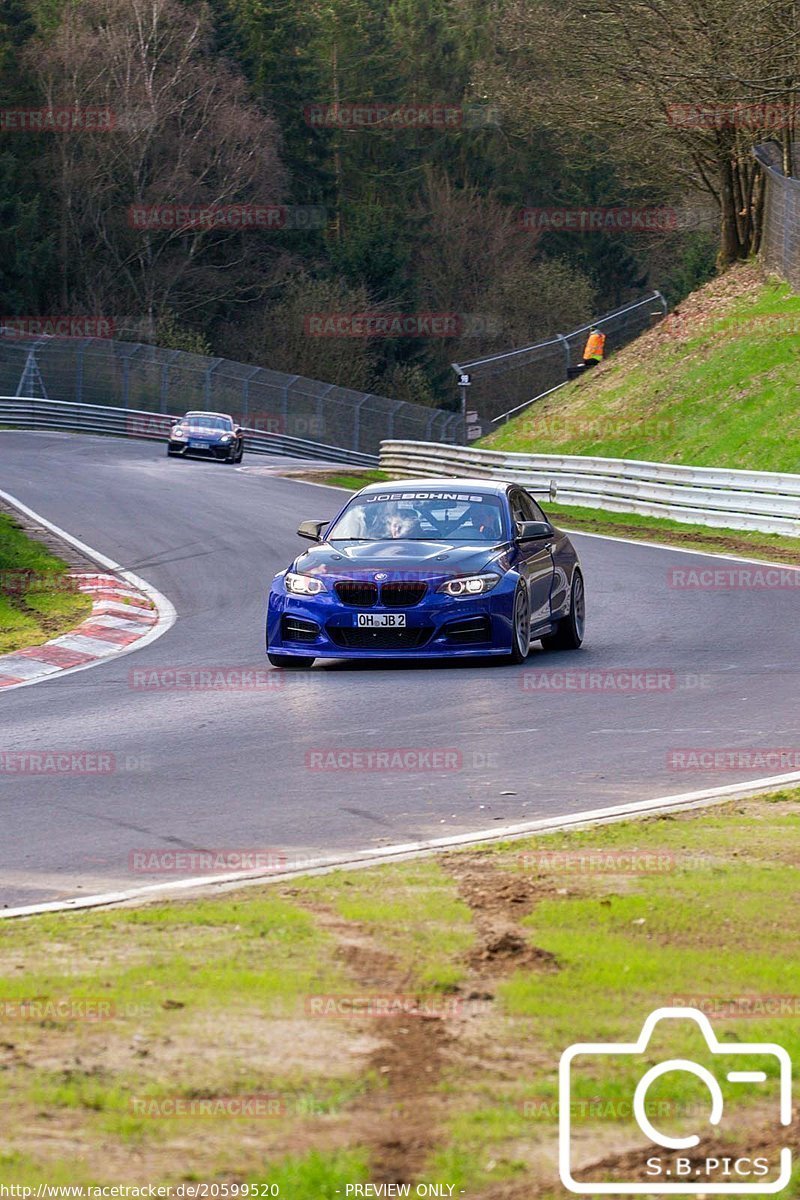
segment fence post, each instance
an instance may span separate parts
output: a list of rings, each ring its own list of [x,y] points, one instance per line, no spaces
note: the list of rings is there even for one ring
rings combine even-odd
[[[288,403],[290,390],[300,377],[296,375],[292,375],[287,381],[284,386],[281,401],[283,425],[284,433],[288,433]]]
[[[207,409],[211,407],[211,391],[212,377],[213,373],[222,362],[222,359],[216,358],[206,369],[204,383],[204,398]]]
[[[169,361],[163,361],[161,365],[160,396],[160,410],[163,414],[167,412],[167,399],[169,384]]]
[[[569,343],[566,337],[560,333],[555,335],[557,339],[561,342],[565,357],[565,378],[568,378],[568,374],[571,363],[571,355]]]
[[[131,363],[134,357],[142,348],[142,344],[135,344],[130,354],[126,354],[123,359],[123,405],[126,409],[130,407],[129,384],[130,386],[130,369]]]
[[[254,378],[262,368],[256,367],[242,380],[242,404],[243,408],[241,425],[246,425],[249,414],[249,388],[250,380]]]
[[[361,408],[366,401],[371,398],[371,394],[363,394],[360,399],[355,403],[354,410],[352,443],[351,450],[360,451],[360,424]]]
[[[76,403],[82,403],[83,399],[83,369],[85,341],[81,340],[77,348],[76,384],[75,391],[75,397]]]
[[[395,401],[392,409],[388,417],[388,421],[387,438],[390,440],[394,439],[395,435],[394,429],[396,412],[404,405],[405,401]]]
[[[437,414],[437,410],[431,409],[426,425],[425,438],[426,441],[433,441],[433,425]]]

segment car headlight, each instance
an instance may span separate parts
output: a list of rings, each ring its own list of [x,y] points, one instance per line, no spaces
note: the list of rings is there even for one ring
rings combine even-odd
[[[287,572],[284,578],[285,585],[287,590],[292,593],[302,595],[318,595],[326,590],[325,585],[321,580],[313,576],[303,575],[291,572]]]
[[[480,574],[480,575],[457,577],[449,580],[439,586],[438,591],[454,597],[465,597],[482,595],[492,590],[500,580],[500,576],[493,573]]]
[[[181,426],[175,426],[171,432],[170,437],[174,440],[185,440],[187,436],[187,432]]]
[[[221,436],[220,441],[222,443],[227,443],[232,439],[232,435],[228,434]]]

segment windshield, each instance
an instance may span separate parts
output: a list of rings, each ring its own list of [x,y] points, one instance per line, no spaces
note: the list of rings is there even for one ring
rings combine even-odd
[[[416,493],[379,493],[357,497],[348,506],[326,536],[326,540],[439,540],[469,543],[494,543],[503,538],[503,522],[500,498],[489,495],[449,492],[420,492]]]
[[[183,420],[182,424],[192,427],[201,427],[205,429],[224,431],[229,431],[232,427],[232,423],[230,419],[225,417],[208,415],[200,413],[189,413]]]

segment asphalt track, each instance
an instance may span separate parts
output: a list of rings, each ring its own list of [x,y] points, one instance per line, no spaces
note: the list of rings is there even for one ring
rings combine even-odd
[[[258,850],[297,864],[307,857],[438,837],[732,783],[780,771],[753,769],[676,770],[669,757],[675,749],[783,749],[800,755],[798,588],[690,590],[670,586],[669,570],[731,566],[731,561],[576,534],[588,584],[587,642],[581,652],[552,654],[535,649],[524,667],[469,661],[431,665],[319,663],[310,674],[275,674],[281,685],[230,690],[146,690],[132,685],[131,672],[179,667],[265,668],[263,637],[265,597],[271,577],[304,546],[294,532],[301,518],[326,518],[341,504],[344,494],[271,475],[275,460],[245,456],[243,469],[201,462],[167,461],[161,445],[111,439],[0,431],[0,488],[147,580],[175,604],[179,620],[165,635],[144,649],[95,668],[0,695],[0,751],[98,751],[113,756],[114,772],[97,776],[0,773],[0,904],[6,908],[155,882],[166,877],[133,867],[135,853],[177,850]],[[314,752],[393,748],[450,752],[445,770],[309,770]],[[658,671],[661,682],[651,691],[612,689],[604,672]],[[563,670],[596,673],[589,687],[559,690]]]

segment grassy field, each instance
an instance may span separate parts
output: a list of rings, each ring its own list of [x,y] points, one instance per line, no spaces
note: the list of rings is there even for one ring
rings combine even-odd
[[[0,513],[0,653],[40,644],[74,627],[91,612],[91,600],[72,585],[66,564],[39,544],[26,536],[12,518]]]
[[[480,443],[487,448],[523,452],[556,452],[800,473],[800,299],[785,283],[764,279],[754,264],[737,267],[691,295],[664,322],[612,356],[600,367],[519,415]]]
[[[0,1099],[4,1113],[0,1183],[271,1183],[289,1200],[333,1200],[361,1182],[440,1183],[477,1200],[553,1200],[564,1195],[556,1170],[557,1069],[560,1052],[575,1040],[634,1040],[650,1010],[680,1000],[706,1009],[721,1040],[779,1041],[796,1059],[800,1051],[800,895],[800,790],[707,810],[524,840],[379,868],[265,885],[200,900],[0,922]],[[637,1064],[595,1060],[576,1080],[573,1093],[576,1154],[581,1167],[620,1181],[641,1158],[643,1140],[629,1121]],[[729,1101],[732,1125],[704,1143],[705,1152],[776,1146],[774,1081],[759,1096]],[[657,1123],[683,1134],[697,1125],[695,1088],[674,1078],[651,1097],[668,1114]],[[672,1030],[657,1042],[658,1053],[681,1053],[712,1065],[702,1047]],[[798,1196],[799,1175],[786,1195]]]

